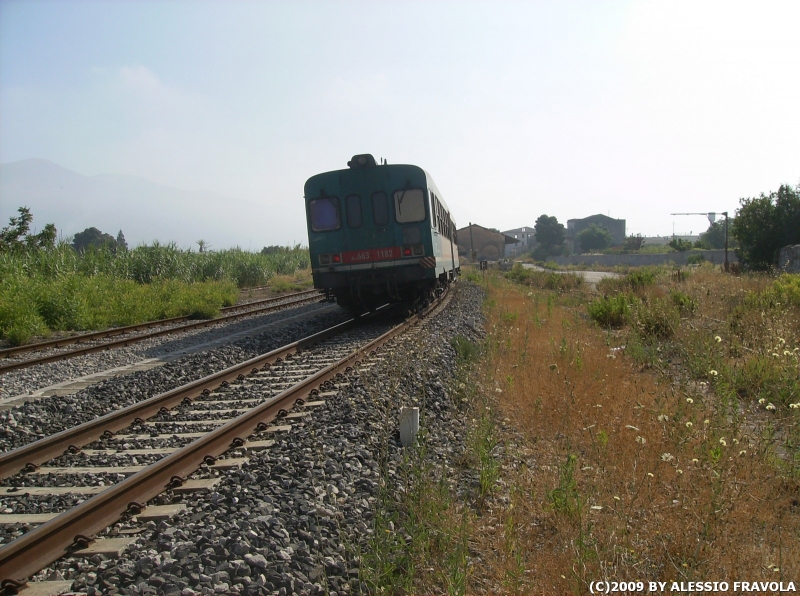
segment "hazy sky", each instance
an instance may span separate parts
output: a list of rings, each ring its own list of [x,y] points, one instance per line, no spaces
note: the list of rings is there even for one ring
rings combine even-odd
[[[703,217],[672,217],[669,212],[735,210],[739,199],[800,181],[800,1],[635,1],[419,2],[376,0],[369,2],[28,1],[0,0],[0,163],[34,157],[48,159],[81,174],[124,173],[183,189],[211,191],[252,202],[252,211],[218,223],[235,239],[242,224],[242,244],[257,246],[307,240],[302,201],[304,181],[314,173],[343,168],[354,153],[372,153],[393,163],[414,163],[430,171],[460,226],[472,222],[503,229],[533,224],[540,214],[554,215],[561,221],[602,213],[627,220],[627,233],[662,234],[700,232],[709,225]]]

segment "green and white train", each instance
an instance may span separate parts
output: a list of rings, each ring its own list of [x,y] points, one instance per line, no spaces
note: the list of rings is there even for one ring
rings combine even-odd
[[[456,227],[448,208],[430,175],[418,166],[378,164],[371,154],[355,155],[345,169],[317,174],[305,183],[305,201],[314,286],[333,295],[341,306],[357,310],[389,302],[406,302],[414,306],[427,301],[456,278],[459,272]]]

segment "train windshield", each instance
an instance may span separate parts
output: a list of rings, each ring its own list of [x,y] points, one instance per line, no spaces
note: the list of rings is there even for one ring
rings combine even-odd
[[[314,231],[326,231],[338,229],[340,226],[340,216],[339,199],[336,197],[329,197],[311,200],[309,205],[311,220],[311,226]]]
[[[425,220],[425,202],[423,190],[418,189],[407,189],[394,192],[395,212],[397,223],[419,222]]]

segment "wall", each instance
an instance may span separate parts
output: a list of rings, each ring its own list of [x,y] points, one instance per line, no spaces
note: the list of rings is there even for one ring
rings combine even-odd
[[[724,264],[725,250],[694,250],[682,252],[674,252],[663,254],[642,254],[596,255],[588,254],[584,255],[560,256],[548,257],[547,261],[553,261],[559,265],[596,264],[605,266],[626,265],[638,266],[671,263],[678,265],[687,265],[687,258],[691,255],[702,255],[706,261],[718,264]],[[728,251],[728,263],[739,262],[733,250]]]

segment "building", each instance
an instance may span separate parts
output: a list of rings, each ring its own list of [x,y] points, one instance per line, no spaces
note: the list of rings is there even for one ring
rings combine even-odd
[[[580,219],[571,219],[567,221],[566,242],[570,247],[573,252],[579,252],[579,246],[577,246],[576,238],[579,233],[594,224],[609,231],[614,239],[613,245],[621,245],[624,241],[626,233],[626,223],[624,219],[616,219],[600,214],[599,214]]]
[[[519,256],[531,250],[536,245],[534,228],[529,226],[524,227],[518,228],[502,232],[506,236],[519,240],[517,244],[506,244],[505,249],[505,258]]]
[[[496,261],[505,257],[507,244],[519,244],[520,240],[496,231],[488,229],[477,224],[471,224],[466,227],[457,230],[458,252],[460,257],[469,260],[472,248],[476,254],[476,260]]]

